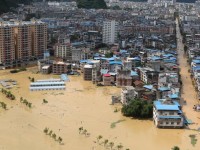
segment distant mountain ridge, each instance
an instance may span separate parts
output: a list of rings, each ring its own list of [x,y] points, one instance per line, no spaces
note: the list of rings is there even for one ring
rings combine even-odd
[[[0,0],[0,14],[5,13],[3,12],[7,12],[9,11],[11,7],[17,7],[19,3],[20,4],[22,3],[24,4],[28,4],[32,2],[33,1],[43,1],[41,0]],[[88,8],[86,9],[94,8],[99,9],[104,8],[102,9],[107,8],[106,4],[104,0],[76,0],[79,8]],[[177,0],[177,2],[193,3],[197,0]],[[146,0],[130,0],[128,1],[144,2],[148,0]],[[62,0],[45,0],[48,1],[64,1]],[[68,0],[63,0],[66,1]]]
[[[198,0],[177,0],[177,2],[182,2],[182,3],[193,3]],[[147,2],[147,0],[128,0],[128,1],[135,1],[135,2]],[[124,0],[124,1],[127,1],[127,0]],[[123,1],[123,0],[122,0]]]

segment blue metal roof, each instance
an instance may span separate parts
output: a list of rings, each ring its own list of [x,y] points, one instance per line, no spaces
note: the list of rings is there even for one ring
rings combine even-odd
[[[108,73],[108,69],[102,69],[100,70],[101,74],[107,74]]]
[[[200,64],[200,60],[196,59],[192,60],[193,63]]]
[[[120,53],[127,53],[127,50],[120,50]]]
[[[170,98],[173,99],[179,98],[178,94],[173,94],[169,95]]]
[[[88,60],[80,60],[80,63],[87,63]]]
[[[156,109],[159,110],[177,110],[178,112],[179,109],[177,105],[155,105]]]
[[[179,116],[160,116],[157,118],[162,119],[169,119],[167,118],[172,119],[181,119],[183,117]]]
[[[68,81],[69,79],[67,75],[68,74],[61,74],[61,79],[64,81]]]
[[[162,60],[163,59],[157,56],[152,56],[150,59],[154,61],[158,60]]]
[[[165,104],[161,103],[166,99],[159,99],[161,100],[154,101],[154,106],[155,106],[157,110],[178,110],[176,111],[181,110],[179,108],[180,104],[177,102],[173,101],[173,104]]]
[[[138,76],[138,73],[134,71],[131,70],[131,76]]]
[[[147,89],[152,90],[153,89],[153,85],[144,85],[143,87]]]
[[[111,65],[115,64],[120,65],[122,65],[122,62],[120,61],[110,61],[109,64]]]
[[[157,90],[164,91],[169,91],[171,90],[167,87],[161,87]]]
[[[63,86],[43,86],[45,87],[39,86],[41,87],[31,87],[29,88],[34,90],[35,89],[45,89],[43,90],[48,89],[62,89],[67,87]]]
[[[168,58],[169,57],[173,57],[175,55],[171,54],[165,54],[162,56]]]
[[[29,85],[52,85],[65,84],[65,82],[61,81],[57,82],[33,82]]]

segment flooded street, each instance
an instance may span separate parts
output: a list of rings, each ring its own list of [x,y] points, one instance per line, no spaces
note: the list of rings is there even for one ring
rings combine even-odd
[[[178,24],[178,20],[176,20],[177,28],[176,26],[177,35],[178,43],[177,41],[178,53],[178,58],[179,62],[181,79],[183,84],[182,97],[186,102],[186,105],[183,106],[183,110],[185,113],[187,118],[191,120],[195,124],[190,125],[190,128],[193,129],[198,129],[200,126],[200,112],[197,112],[193,110],[193,106],[197,104],[198,102],[197,96],[197,92],[196,92],[194,87],[192,84],[192,80],[191,80],[189,71],[190,67],[187,62],[187,57],[185,53],[184,52],[184,46],[182,42],[182,37],[180,33],[179,25]]]

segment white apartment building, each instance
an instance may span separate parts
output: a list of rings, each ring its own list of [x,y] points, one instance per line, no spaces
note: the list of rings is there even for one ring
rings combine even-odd
[[[153,119],[156,126],[156,127],[163,128],[182,128],[184,125],[184,119],[180,107],[179,103],[170,99],[160,99],[156,101],[154,101],[153,112]]]
[[[103,24],[103,43],[108,44],[113,44],[118,41],[117,40],[118,27],[119,23],[114,20],[110,20],[112,21],[104,21]]]
[[[61,58],[68,60],[72,60],[72,47],[70,43],[66,44],[57,44],[56,47],[55,56]]]

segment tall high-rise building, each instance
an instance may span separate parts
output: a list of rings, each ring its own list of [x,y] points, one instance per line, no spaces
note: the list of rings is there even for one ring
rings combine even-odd
[[[103,43],[108,44],[115,44],[113,43],[117,42],[118,25],[118,24],[119,23],[114,20],[110,20],[112,21],[104,21],[103,24]]]
[[[27,24],[21,22],[17,22],[16,24],[15,31],[15,41],[16,47],[15,45],[16,51],[15,50],[16,54],[16,61],[20,62],[29,61],[29,59],[30,59],[32,55],[31,48],[32,47],[31,42],[31,26],[28,22]]]
[[[47,25],[45,23],[36,21],[32,21],[32,56],[36,58],[36,59],[39,58],[43,58],[43,54],[44,52],[47,48]]]
[[[15,30],[14,26],[8,23],[7,24],[3,23],[5,24],[0,23],[0,64],[2,63],[4,64],[11,65],[12,62],[15,61],[15,33],[14,28]]]
[[[44,52],[47,48],[47,25],[44,23],[40,21],[33,20],[28,22],[16,21],[10,22],[4,21],[0,22],[0,64],[5,66],[8,67],[12,67],[19,66],[25,63],[26,65],[29,61],[33,60],[43,58],[43,54]]]

